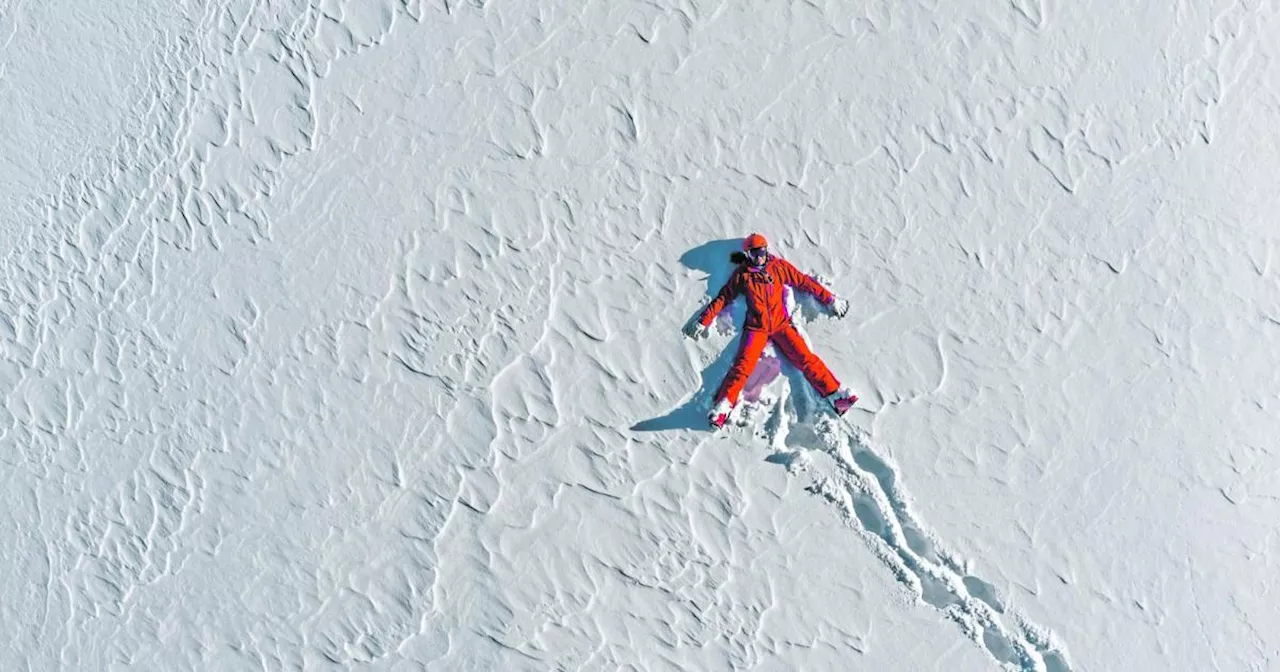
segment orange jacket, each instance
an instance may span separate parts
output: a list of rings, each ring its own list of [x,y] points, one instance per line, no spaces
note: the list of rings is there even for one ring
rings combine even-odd
[[[740,294],[744,296],[748,309],[743,327],[747,330],[773,332],[789,323],[790,319],[784,300],[784,286],[790,286],[813,295],[823,304],[829,304],[835,299],[834,295],[811,277],[802,273],[793,265],[780,257],[770,256],[762,267],[753,268],[744,264],[736,269],[717,295],[701,314],[700,322],[708,327],[716,316]]]

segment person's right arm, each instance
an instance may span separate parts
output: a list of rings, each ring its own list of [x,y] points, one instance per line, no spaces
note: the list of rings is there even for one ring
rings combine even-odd
[[[735,272],[721,289],[713,300],[703,311],[699,319],[700,323],[705,326],[710,326],[718,314],[735,299],[739,291],[738,274]]]

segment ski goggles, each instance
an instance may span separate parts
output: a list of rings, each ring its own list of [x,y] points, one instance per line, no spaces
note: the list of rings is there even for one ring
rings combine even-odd
[[[768,257],[768,247],[755,247],[745,251],[746,258],[752,263],[758,265],[763,263]]]

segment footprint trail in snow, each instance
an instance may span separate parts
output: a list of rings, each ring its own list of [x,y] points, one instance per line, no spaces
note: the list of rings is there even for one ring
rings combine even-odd
[[[918,599],[939,610],[959,624],[967,636],[979,644],[1006,669],[1021,672],[1072,672],[1065,647],[1045,628],[1032,623],[1013,610],[992,585],[972,573],[972,563],[947,550],[911,510],[910,499],[896,468],[865,432],[826,413],[811,410],[819,403],[807,394],[793,395],[785,382],[776,400],[763,399],[752,417],[759,417],[764,410],[763,430],[772,445],[787,459],[781,459],[793,473],[807,473],[815,479],[807,489],[836,505],[848,523],[864,535],[879,558]]]

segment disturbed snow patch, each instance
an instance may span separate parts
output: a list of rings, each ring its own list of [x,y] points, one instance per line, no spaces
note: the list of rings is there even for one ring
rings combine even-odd
[[[1006,669],[1022,672],[1069,672],[1072,668],[1065,647],[1049,630],[1032,623],[1015,611],[993,585],[973,574],[973,563],[948,550],[914,513],[897,467],[866,432],[820,409],[822,404],[808,388],[796,391],[785,376],[756,393],[756,399],[742,404],[734,420],[735,426],[752,428],[757,436],[765,439],[775,451],[768,460],[786,466],[791,473],[812,478],[807,490],[835,504],[846,521],[864,537],[877,555],[916,599],[938,609],[960,625],[965,634],[980,645]]]

